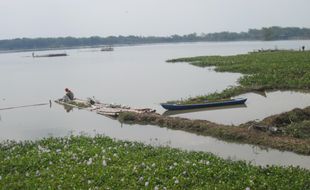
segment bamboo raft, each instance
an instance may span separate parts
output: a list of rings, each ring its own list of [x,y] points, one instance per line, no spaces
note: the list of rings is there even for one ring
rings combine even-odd
[[[56,103],[66,106],[74,107],[80,109],[82,109],[90,111],[95,112],[98,114],[111,117],[118,117],[120,113],[125,112],[144,113],[154,113],[157,111],[156,110],[149,108],[141,108],[143,109],[136,108],[132,108],[128,106],[119,105],[102,103],[94,101],[95,100],[87,100],[75,99],[71,101],[67,102],[65,102],[60,99],[59,100],[55,100]]]

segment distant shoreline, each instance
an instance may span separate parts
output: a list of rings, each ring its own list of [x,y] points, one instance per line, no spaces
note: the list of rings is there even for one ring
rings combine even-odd
[[[269,41],[292,40],[310,40],[310,28],[286,27],[285,28],[275,26],[271,27],[258,29],[250,29],[246,32],[227,32],[227,31],[215,33],[201,34],[193,33],[185,35],[174,35],[161,37],[159,36],[135,36],[131,35],[127,36],[115,36],[101,37],[97,36],[87,37],[60,37],[38,38],[18,38],[14,39],[0,40],[0,53],[20,52],[54,50],[74,49],[87,48],[99,48],[103,46],[126,46],[150,44],[177,43],[209,42],[226,42],[249,41]]]
[[[92,49],[105,47],[107,45],[95,45],[93,46],[77,46],[67,47],[47,48],[30,49],[26,49],[6,50],[0,50],[0,54],[10,53],[29,52],[35,52],[56,50],[58,51],[63,50],[82,49]],[[127,44],[117,44],[113,45],[113,47],[117,47],[134,46],[152,45],[169,44],[173,44],[192,43],[219,43],[238,42],[267,42],[269,41],[257,40],[239,40],[237,41],[198,41],[186,42],[188,41],[180,42],[163,42],[151,43],[147,43]],[[305,41],[310,40],[310,39],[292,39],[288,40],[271,40],[274,41],[297,41],[295,40]]]

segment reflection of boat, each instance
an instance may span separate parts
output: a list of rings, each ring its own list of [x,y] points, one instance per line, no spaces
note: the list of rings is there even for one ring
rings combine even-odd
[[[114,51],[114,48],[111,46],[105,46],[107,47],[103,47],[102,46],[101,51]]]
[[[260,95],[264,97],[267,97],[267,95],[265,91],[263,90],[254,90],[256,91],[251,91],[254,93]]]
[[[244,104],[247,99],[245,98],[235,98],[237,99],[224,100],[222,101],[208,102],[197,104],[179,104],[163,103],[160,105],[164,108],[168,110],[181,110],[194,109],[212,107],[225,106],[229,105]]]
[[[33,53],[32,52],[32,57],[56,57],[63,56],[67,56],[67,53],[58,53],[48,54],[40,55],[36,55]]]
[[[175,110],[165,111],[162,115],[166,116],[182,114],[198,112],[209,111],[217,110],[228,109],[240,108],[244,108],[248,107],[244,104],[238,104],[236,105],[232,105],[216,107],[212,107],[196,109],[179,110]]]

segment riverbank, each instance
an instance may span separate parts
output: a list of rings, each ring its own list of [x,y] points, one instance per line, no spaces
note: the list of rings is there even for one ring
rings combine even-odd
[[[268,148],[269,147],[281,150],[285,150],[307,155],[310,155],[310,146],[309,127],[310,107],[303,109],[296,109],[292,111],[269,117],[260,122],[250,122],[237,126],[223,125],[204,120],[194,120],[176,117],[169,117],[156,114],[145,114],[123,113],[118,118],[120,122],[131,124],[154,125],[194,133],[200,135],[211,136],[223,140],[258,145]]]
[[[209,153],[197,152],[188,152],[166,147],[154,147],[134,142],[116,141],[107,137],[99,136],[93,138],[82,136],[77,137],[72,136],[64,138],[48,138],[33,142],[4,142],[0,144],[0,189],[36,188],[49,189],[57,188],[66,189],[101,189],[139,189],[143,188],[150,189],[233,189],[308,189],[310,185],[309,170],[291,167],[284,168],[275,166],[257,167],[241,161],[237,162],[221,159]]]

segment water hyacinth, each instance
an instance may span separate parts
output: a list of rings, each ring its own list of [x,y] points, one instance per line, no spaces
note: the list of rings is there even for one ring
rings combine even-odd
[[[102,164],[104,167],[108,165],[107,164],[106,160],[104,160],[103,159]]]
[[[89,158],[87,162],[86,163],[87,165],[91,165],[93,161],[92,158]]]
[[[149,182],[148,181],[146,182],[145,183],[146,188],[148,185],[149,187]]]
[[[0,189],[20,189],[21,186],[25,189],[49,189],[49,187],[65,189],[156,189],[244,189],[252,187],[256,189],[294,189],[308,189],[310,171],[297,168],[268,167],[268,168],[252,166],[243,162],[226,161],[208,153],[196,152],[188,152],[166,147],[153,147],[137,143],[113,141],[109,138],[105,137],[97,137],[95,138],[80,136],[78,137],[70,137],[70,141],[66,140],[61,141],[56,138],[50,138],[34,142],[32,146],[20,144],[8,144],[9,149],[0,144]],[[43,154],[35,154],[39,150],[46,149],[48,146],[51,151]],[[66,150],[64,150],[65,143],[70,143]],[[129,145],[125,148],[119,148],[126,143]],[[60,154],[55,154],[57,149],[62,150]],[[104,154],[101,150],[107,150]],[[19,158],[16,158],[16,154],[19,154]],[[117,159],[113,156],[115,154],[117,155]],[[123,153],[128,150],[128,154]]]

